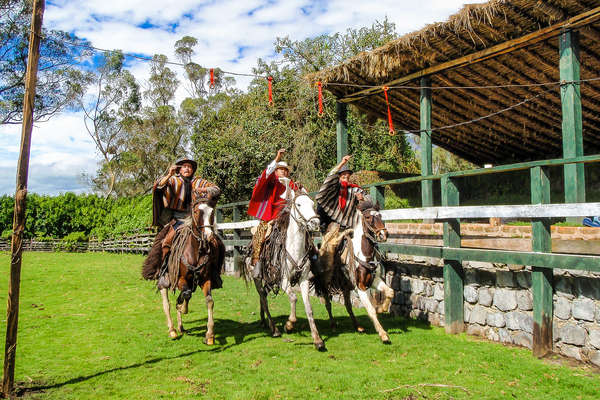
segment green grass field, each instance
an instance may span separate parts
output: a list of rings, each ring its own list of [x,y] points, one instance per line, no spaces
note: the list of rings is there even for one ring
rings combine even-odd
[[[381,344],[364,311],[356,310],[360,321],[368,329],[366,334],[355,334],[342,306],[334,305],[334,313],[340,323],[335,333],[329,328],[324,307],[315,298],[313,302],[318,326],[328,348],[328,352],[320,353],[314,349],[300,300],[298,332],[273,339],[258,325],[258,298],[253,288],[247,289],[241,280],[225,276],[223,289],[214,291],[216,346],[203,345],[206,317],[204,298],[198,291],[191,300],[191,312],[184,319],[189,333],[175,341],[168,338],[159,296],[151,283],[140,279],[139,270],[143,257],[134,255],[46,253],[25,253],[23,264],[16,379],[26,398],[82,399],[91,398],[117,398],[138,399],[203,397],[213,399],[418,399],[482,398],[489,399],[598,399],[600,391],[600,375],[597,369],[585,366],[568,366],[555,360],[537,360],[529,350],[479,340],[465,335],[446,335],[443,329],[408,320],[384,316],[380,319],[392,338],[392,345]],[[272,310],[280,327],[285,321],[289,306],[286,296],[271,299]],[[0,299],[6,305],[9,259],[8,253],[0,253],[2,280]],[[2,332],[4,336],[6,320],[2,320]]]

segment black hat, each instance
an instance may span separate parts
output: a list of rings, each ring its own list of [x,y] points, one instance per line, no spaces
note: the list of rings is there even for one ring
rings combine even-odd
[[[337,171],[338,175],[343,174],[341,173],[349,172],[351,175],[353,172],[353,170],[349,168],[347,164],[345,164]]]
[[[181,158],[183,159],[179,159],[175,164],[180,166],[184,164],[184,163],[188,163],[192,165],[193,171],[194,174],[197,168],[197,162],[193,160],[186,158]]]

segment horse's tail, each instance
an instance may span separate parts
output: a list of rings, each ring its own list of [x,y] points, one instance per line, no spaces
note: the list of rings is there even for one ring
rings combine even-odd
[[[157,279],[160,272],[160,268],[162,263],[162,241],[169,231],[170,225],[166,225],[157,235],[154,240],[153,244],[143,264],[141,273],[143,278],[147,280],[153,280]]]

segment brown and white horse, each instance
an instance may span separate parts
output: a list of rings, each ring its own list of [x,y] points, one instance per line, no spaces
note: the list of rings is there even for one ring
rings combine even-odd
[[[331,310],[331,295],[333,291],[342,291],[345,306],[355,328],[359,332],[364,332],[364,328],[359,325],[353,313],[350,297],[350,292],[355,289],[383,343],[390,343],[389,336],[378,320],[377,313],[387,312],[395,293],[385,282],[376,259],[376,243],[387,240],[388,233],[382,220],[378,205],[367,200],[358,205],[360,212],[357,224],[345,233],[347,241],[344,251],[338,248],[334,255],[334,260],[326,265],[321,256],[319,269],[314,280],[319,280],[315,287],[325,299],[326,307],[332,327],[336,327]],[[385,297],[383,304],[376,309],[372,304],[369,293],[369,288],[375,288],[383,293]],[[338,241],[332,244],[337,248]],[[338,239],[343,240],[344,233]]]
[[[205,343],[209,345],[214,344],[214,327],[212,290],[222,287],[220,274],[225,258],[225,248],[222,241],[217,234],[214,208],[218,199],[218,195],[204,194],[194,192],[192,196],[192,210],[191,215],[177,232],[172,244],[168,265],[168,271],[165,277],[160,279],[169,280],[159,285],[162,299],[163,307],[167,322],[169,337],[174,338],[179,337],[172,321],[168,296],[168,289],[179,290],[180,294],[177,299],[177,328],[182,335],[185,331],[181,316],[188,313],[188,304],[193,292],[200,286],[205,296],[208,313],[207,330],[205,337]],[[146,270],[147,261],[144,266],[144,277],[151,276]],[[154,273],[155,280],[159,278],[158,273]],[[148,255],[149,260],[152,254]]]

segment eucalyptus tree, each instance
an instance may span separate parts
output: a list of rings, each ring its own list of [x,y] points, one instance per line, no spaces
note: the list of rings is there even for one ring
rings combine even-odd
[[[75,104],[82,87],[86,86],[86,78],[78,66],[81,59],[90,55],[89,42],[63,31],[43,28],[42,33],[43,37],[40,48],[40,56],[33,116],[36,121],[45,121],[64,109]],[[22,120],[24,85],[28,53],[28,40],[30,29],[32,0],[0,0],[0,124],[20,124]]]

